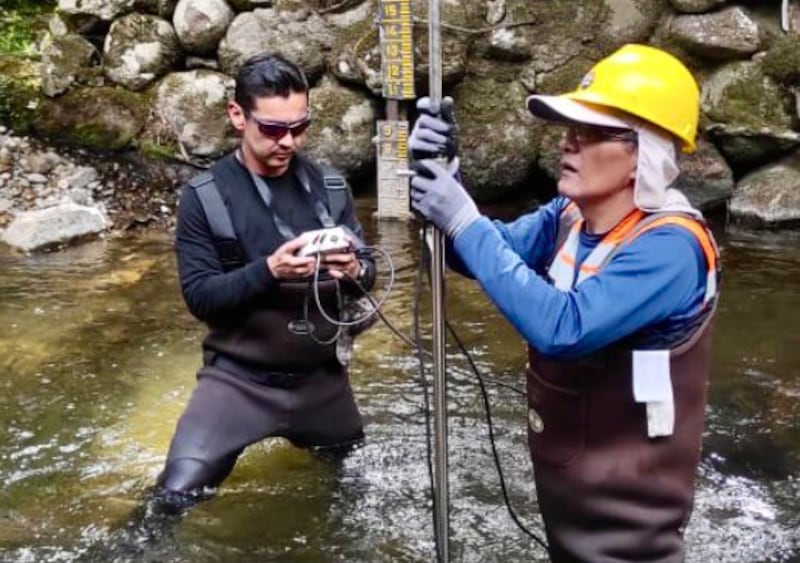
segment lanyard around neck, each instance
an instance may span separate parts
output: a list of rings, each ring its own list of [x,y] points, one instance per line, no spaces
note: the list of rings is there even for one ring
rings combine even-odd
[[[237,160],[247,169],[253,181],[259,195],[265,205],[272,215],[277,229],[284,239],[289,240],[296,238],[297,235],[293,228],[281,217],[275,211],[272,206],[272,191],[263,177],[255,173],[246,166],[242,157],[241,150],[237,150],[236,155]],[[312,192],[307,173],[303,166],[296,167],[297,177],[307,197],[313,202],[315,213],[321,224],[326,228],[336,226],[324,203]]]

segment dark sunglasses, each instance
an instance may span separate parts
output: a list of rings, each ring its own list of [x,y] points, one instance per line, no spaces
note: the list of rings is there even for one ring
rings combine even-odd
[[[264,136],[274,140],[278,140],[282,138],[289,132],[294,138],[303,134],[309,126],[311,122],[311,117],[307,116],[299,120],[290,123],[278,121],[265,120],[254,115],[250,114],[260,133]]]
[[[594,144],[608,141],[627,142],[638,144],[638,137],[636,132],[632,130],[616,128],[575,124],[567,125],[565,136],[574,140],[580,145]]]

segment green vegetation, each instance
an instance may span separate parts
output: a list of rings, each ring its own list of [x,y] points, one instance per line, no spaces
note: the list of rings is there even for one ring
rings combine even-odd
[[[765,55],[761,62],[762,67],[766,74],[770,76],[785,86],[796,87],[800,82],[800,40],[795,35],[779,38]]]
[[[0,123],[8,126],[17,131],[27,131],[31,122],[35,117],[41,94],[38,66],[36,62],[24,57],[0,55]]]
[[[123,149],[137,136],[145,121],[146,114],[140,106],[144,96],[116,87],[96,87],[94,88],[75,88],[57,98],[45,101],[32,125],[36,135],[63,144],[84,147],[99,151],[111,151]]]
[[[37,32],[46,27],[46,16],[52,12],[56,4],[56,0],[0,0],[0,54],[22,56],[32,56],[34,52],[34,45],[37,38]]]
[[[150,140],[147,139],[139,141],[138,146],[141,153],[145,156],[155,160],[168,160],[173,158],[180,153],[176,141],[170,141],[165,144],[162,144],[155,140]]]

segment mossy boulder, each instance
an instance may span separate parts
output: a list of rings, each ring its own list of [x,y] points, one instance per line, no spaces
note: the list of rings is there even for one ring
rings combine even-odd
[[[459,126],[461,169],[465,185],[470,188],[478,201],[492,201],[513,193],[522,185],[535,166],[541,129],[534,126],[533,119],[528,113],[524,103],[527,93],[523,86],[516,80],[501,82],[496,79],[481,79],[471,78],[466,80],[454,90],[455,110]]]
[[[234,12],[224,0],[179,0],[172,21],[176,33],[184,50],[192,55],[205,56],[215,53],[219,44],[234,16]]]
[[[800,153],[794,153],[777,162],[771,163],[743,177],[738,183],[730,203],[730,212],[735,221],[753,226],[776,228],[797,228],[800,224],[800,191],[797,187],[800,182]]]
[[[373,141],[374,129],[373,121],[376,110],[374,102],[363,92],[346,87],[329,78],[325,78],[310,93],[310,103],[313,120],[305,149],[320,160],[330,163],[350,177],[361,177],[374,170],[376,154]]]
[[[334,31],[329,65],[333,74],[341,81],[362,86],[379,96],[382,92],[382,63],[379,32],[375,25],[377,2],[366,2],[341,14],[326,15],[325,19]],[[470,40],[453,28],[480,27],[482,24],[464,3],[447,2],[442,5],[442,31],[441,41],[442,59],[441,78],[445,87],[457,84],[465,75]],[[417,95],[423,95],[428,92],[429,80],[428,45],[428,27],[424,23],[427,17],[427,3],[417,0],[412,3],[412,17],[415,22],[412,28],[412,35],[415,87]]]
[[[761,48],[763,41],[763,34],[755,20],[750,16],[749,12],[739,7],[732,7],[709,14],[677,16],[670,18],[665,30],[670,40],[698,58],[722,61],[742,59],[750,56]]]
[[[605,0],[606,8],[606,14],[602,25],[598,26],[598,39],[609,47],[620,46],[627,43],[639,43],[646,42],[660,19],[667,9],[667,0]]]
[[[694,206],[702,210],[707,210],[724,206],[726,201],[730,198],[734,186],[733,173],[713,144],[702,139],[698,139],[697,150],[690,155],[682,155],[680,163],[680,174],[674,185],[683,192]]]
[[[105,39],[103,63],[106,77],[111,81],[123,85],[128,89],[136,91],[141,90],[171,70],[180,58],[181,52],[177,34],[170,23],[158,16],[139,14],[130,14],[117,19],[113,22]]]
[[[52,97],[63,93],[75,82],[86,84],[95,81],[102,76],[102,70],[95,64],[100,60],[100,55],[96,48],[87,40],[79,34],[68,33],[60,36],[47,35],[42,43],[40,51],[42,60],[41,71],[42,89],[45,95]]]
[[[219,45],[218,56],[220,67],[225,73],[234,76],[243,62],[251,56],[264,52],[279,52],[297,64],[306,74],[312,83],[317,82],[326,69],[326,56],[333,43],[333,35],[323,19],[318,15],[302,10],[290,12],[269,8],[240,13],[233,20]]]
[[[19,133],[41,136],[55,143],[89,148],[101,151],[118,150],[129,146],[140,130],[147,114],[148,99],[146,95],[138,94],[120,88],[106,87],[79,87],[58,98],[47,98],[42,91],[40,63],[27,59],[15,57],[0,57],[0,122]]]
[[[751,169],[777,157],[781,156],[800,148],[800,133],[791,130],[775,131],[765,128],[755,130],[751,128],[733,126],[722,124],[712,124],[706,130],[706,137],[713,142],[725,159],[736,172]]]
[[[380,94],[382,87],[379,33],[375,26],[375,19],[377,15],[377,5],[369,2],[343,13],[327,15],[325,19],[334,29],[334,43],[328,59],[329,70],[340,82],[365,87],[376,94]]]
[[[154,88],[149,121],[139,140],[142,148],[150,156],[166,156],[179,157],[200,164],[202,159],[213,159],[233,148],[236,144],[237,139],[227,117],[226,102],[233,97],[234,80],[226,75],[210,70],[199,69],[172,73],[163,78]]]
[[[55,143],[84,147],[100,151],[111,151],[120,150],[130,145],[141,129],[147,114],[148,99],[146,95],[138,94],[121,88],[101,87],[75,89],[58,98],[44,100],[30,126],[34,133],[44,137]]]
[[[767,74],[760,60],[731,63],[720,68],[709,76],[702,86],[701,104],[704,114],[704,130],[734,170],[740,172],[747,170],[797,147],[798,135],[794,128],[797,118],[789,93],[774,79]]]
[[[585,55],[580,55],[575,57],[568,63],[550,72],[537,75],[536,84],[536,92],[542,94],[558,95],[575,90],[579,85],[582,79],[598,60]]]
[[[764,72],[762,65],[755,61],[740,61],[723,66],[709,77],[702,87],[701,106],[706,116],[713,122],[747,127],[756,130],[767,128],[777,131],[791,129],[796,120],[789,109],[790,105],[787,95],[780,87],[778,83]]]
[[[796,87],[800,86],[800,37],[792,34],[782,37],[775,41],[764,55],[760,62],[765,74],[784,86],[791,87]]]
[[[445,87],[458,83],[465,75],[469,51],[473,36],[458,31],[458,29],[475,29],[486,25],[474,9],[475,3],[469,2],[451,2],[441,2],[441,51],[442,55],[441,78]],[[414,60],[414,71],[416,88],[419,96],[428,92],[430,67],[429,61],[428,4],[427,0],[412,0],[412,14],[416,22],[413,28]]]
[[[69,17],[95,17],[105,21],[111,21],[115,18],[133,10],[136,0],[59,0],[58,5],[58,11]]]

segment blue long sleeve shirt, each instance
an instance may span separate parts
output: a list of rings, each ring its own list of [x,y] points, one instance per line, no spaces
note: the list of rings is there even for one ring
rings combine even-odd
[[[692,233],[679,226],[667,225],[644,232],[618,251],[600,272],[565,293],[548,284],[545,272],[554,253],[559,217],[568,200],[559,197],[532,213],[524,215],[510,223],[494,222],[483,216],[466,229],[451,245],[467,272],[477,280],[486,294],[529,344],[543,355],[558,358],[574,358],[583,356],[636,334],[637,348],[666,348],[684,337],[703,313],[707,266],[701,246]],[[592,235],[581,232],[577,257],[579,265],[602,239],[602,235]]]

